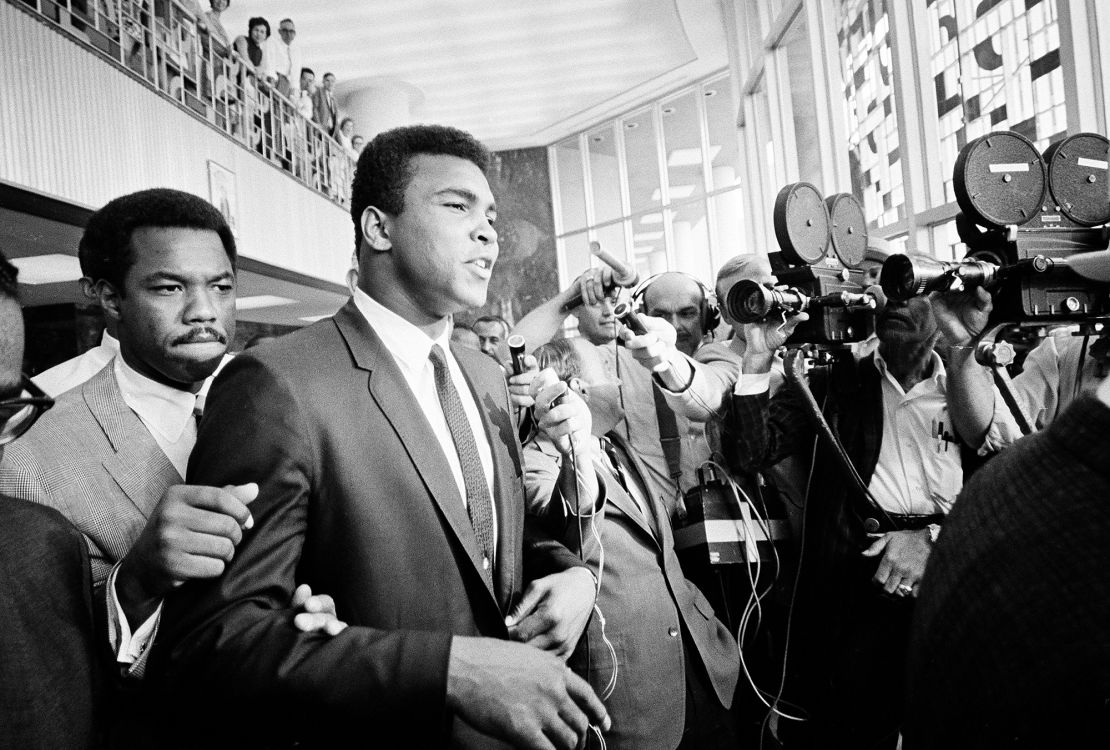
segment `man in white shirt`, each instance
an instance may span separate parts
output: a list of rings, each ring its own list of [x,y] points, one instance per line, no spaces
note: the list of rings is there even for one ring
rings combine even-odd
[[[193,195],[170,189],[140,191],[111,201],[91,217],[82,238],[81,253],[103,309],[118,334],[119,353],[82,385],[66,392],[19,444],[6,451],[0,464],[0,492],[57,508],[84,534],[89,546],[95,592],[106,597],[110,641],[123,671],[141,677],[148,646],[157,629],[162,598],[169,590],[192,578],[218,576],[252,519],[247,506],[258,490],[254,485],[218,488],[183,485],[183,477],[196,436],[197,393],[222,360],[235,325],[235,243],[224,218],[213,206]]]
[[[269,39],[271,69],[277,77],[277,89],[284,95],[290,98],[295,98],[295,83],[303,67],[301,51],[299,45],[295,45],[296,30],[293,20],[286,18],[279,23],[278,31],[279,39]]]
[[[878,349],[873,355],[858,359],[851,354],[810,378],[814,396],[859,480],[853,480],[833,449],[816,435],[815,420],[797,388],[785,388],[768,397],[773,353],[807,316],[746,326],[743,368],[733,402],[737,450],[742,467],[761,471],[786,456],[803,453],[815,456],[803,515],[803,551],[792,645],[793,668],[787,678],[787,698],[810,714],[801,729],[831,747],[895,748],[901,723],[905,657],[912,605],[938,532],[984,442],[982,434],[973,445],[953,424],[946,400],[947,374],[935,348],[940,332],[931,302],[922,296],[905,303],[891,301],[877,318]],[[998,414],[1006,408],[996,391],[983,407]]]

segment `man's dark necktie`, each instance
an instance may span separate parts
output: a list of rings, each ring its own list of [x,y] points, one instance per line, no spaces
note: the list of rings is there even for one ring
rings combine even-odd
[[[467,509],[479,546],[483,553],[485,569],[492,575],[492,565],[494,546],[493,508],[492,501],[473,432],[459,395],[452,382],[443,350],[437,345],[433,345],[429,356],[434,368],[435,382],[440,401],[460,462],[467,498]]]

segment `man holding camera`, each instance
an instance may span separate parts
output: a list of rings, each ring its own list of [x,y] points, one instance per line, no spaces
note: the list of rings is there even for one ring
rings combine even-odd
[[[789,674],[800,682],[788,697],[810,715],[802,733],[829,747],[895,748],[901,721],[906,642],[914,598],[942,522],[962,486],[965,472],[975,463],[975,453],[958,438],[947,409],[945,368],[935,349],[941,333],[932,300],[917,296],[904,303],[890,302],[877,318],[878,351],[863,358],[845,354],[812,381],[815,399],[842,452],[826,440],[815,446],[814,418],[798,388],[784,388],[770,398],[767,389],[773,353],[808,316],[802,312],[782,324],[779,319],[748,325],[742,375],[732,399],[740,462],[751,471],[761,471],[789,454],[814,452],[814,460],[803,522],[803,552]],[[985,404],[996,410],[1003,408],[1000,397]]]

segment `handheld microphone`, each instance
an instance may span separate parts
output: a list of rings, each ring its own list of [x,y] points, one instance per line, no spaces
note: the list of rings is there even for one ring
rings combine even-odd
[[[592,254],[612,269],[613,273],[613,283],[605,287],[604,291],[608,293],[617,286],[628,288],[635,287],[639,282],[639,276],[635,269],[603,250],[597,241],[591,241],[589,245]],[[561,312],[566,313],[571,311],[584,304],[584,299],[580,296],[562,306]]]
[[[508,337],[507,342],[510,354],[511,362],[514,375],[521,375],[525,370],[525,365],[524,361],[525,353],[525,340],[523,336],[516,334]]]
[[[614,317],[631,330],[637,335],[643,335],[647,333],[647,329],[644,325],[639,314],[632,310],[631,306],[626,302],[621,302],[613,309]]]

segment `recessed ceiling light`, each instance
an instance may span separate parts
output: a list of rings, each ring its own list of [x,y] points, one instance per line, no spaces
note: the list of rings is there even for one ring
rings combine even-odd
[[[672,106],[670,107],[665,107],[661,110],[663,115],[670,115],[676,113],[676,108]]]
[[[77,257],[58,253],[52,253],[43,255],[11,258],[11,263],[19,269],[18,282],[27,285],[35,285],[76,281],[82,277],[79,261]]]
[[[717,90],[713,89],[708,89],[704,91],[704,96],[707,97],[712,97],[717,95],[718,94]]]
[[[258,295],[254,296],[241,297],[236,300],[236,310],[244,310],[282,306],[292,304],[296,304],[299,300],[271,295]]]
[[[626,122],[625,125],[626,129],[633,130],[639,127],[639,122]]]
[[[598,143],[602,142],[604,140],[604,136],[600,135],[596,135],[592,137],[593,142]]]

